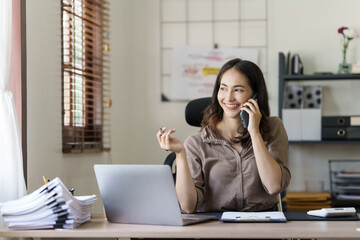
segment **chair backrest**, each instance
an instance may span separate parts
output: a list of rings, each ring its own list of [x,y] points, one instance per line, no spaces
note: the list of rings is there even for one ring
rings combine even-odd
[[[171,152],[166,158],[164,162],[164,165],[168,165],[172,171],[173,179],[175,184],[176,178],[176,167],[175,163],[176,155],[174,152]]]
[[[206,108],[206,107],[210,105],[211,101],[211,97],[207,97],[205,98],[201,98],[190,101],[187,105],[185,109],[185,118],[187,123],[192,126],[199,127],[200,127],[201,122],[203,117],[203,112]]]

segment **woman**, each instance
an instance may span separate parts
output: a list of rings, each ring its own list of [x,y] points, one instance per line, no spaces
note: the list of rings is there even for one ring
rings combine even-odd
[[[270,117],[267,90],[263,75],[259,67],[252,62],[239,59],[233,59],[224,64],[217,77],[213,92],[211,105],[205,110],[200,132],[187,138],[183,144],[176,138],[172,136],[176,129],[167,130],[164,126],[158,133],[157,138],[161,148],[175,152],[177,168],[176,191],[182,211],[189,213],[197,211],[202,212],[227,211],[262,211],[271,209],[277,201],[277,194],[286,188],[290,180],[290,173],[287,166],[288,150],[288,142],[287,135],[281,120],[277,117]],[[240,113],[244,109],[249,115],[249,122],[247,128],[243,126]],[[256,92],[257,99],[252,99]]]

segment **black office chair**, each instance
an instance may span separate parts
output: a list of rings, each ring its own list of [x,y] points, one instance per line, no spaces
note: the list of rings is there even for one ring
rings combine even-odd
[[[185,119],[188,124],[192,126],[199,127],[200,127],[201,122],[203,117],[203,113],[207,106],[211,105],[211,97],[207,97],[205,98],[201,98],[190,101],[187,105],[185,109]],[[164,165],[168,165],[172,170],[174,182],[175,184],[176,176],[176,167],[175,160],[176,156],[174,152],[171,152],[166,158],[164,162]],[[285,194],[283,193],[279,193],[278,196],[278,203],[274,208],[274,210],[283,211],[282,198],[281,196]]]
[[[209,106],[211,102],[211,97],[207,97],[205,98],[201,98],[193,100],[189,102],[188,103],[185,109],[185,119],[188,124],[192,126],[199,127],[200,127],[201,122],[203,117],[203,112],[207,106]],[[174,181],[175,183],[176,175],[176,169],[175,160],[176,156],[174,152],[171,152],[166,158],[164,162],[164,164],[170,166],[171,170],[172,169]]]

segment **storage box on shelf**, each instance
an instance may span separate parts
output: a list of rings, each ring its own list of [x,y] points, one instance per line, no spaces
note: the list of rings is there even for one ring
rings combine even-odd
[[[312,141],[321,141],[321,122],[322,100],[322,86],[307,86],[287,85],[284,94],[284,99],[282,113],[283,121],[290,141],[305,141],[303,140]]]

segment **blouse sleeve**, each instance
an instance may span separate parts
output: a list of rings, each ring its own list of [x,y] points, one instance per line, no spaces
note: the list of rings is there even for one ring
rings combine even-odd
[[[201,155],[200,151],[202,143],[194,136],[190,136],[185,140],[184,145],[186,152],[187,159],[190,170],[197,194],[197,202],[195,210],[196,211],[201,207],[204,201],[205,190],[204,183],[204,177],[202,169]]]
[[[269,152],[279,165],[281,169],[282,176],[281,187],[281,192],[286,189],[290,181],[291,175],[288,166],[288,139],[286,131],[284,126],[280,118],[276,117],[270,117],[270,138],[267,147]]]

